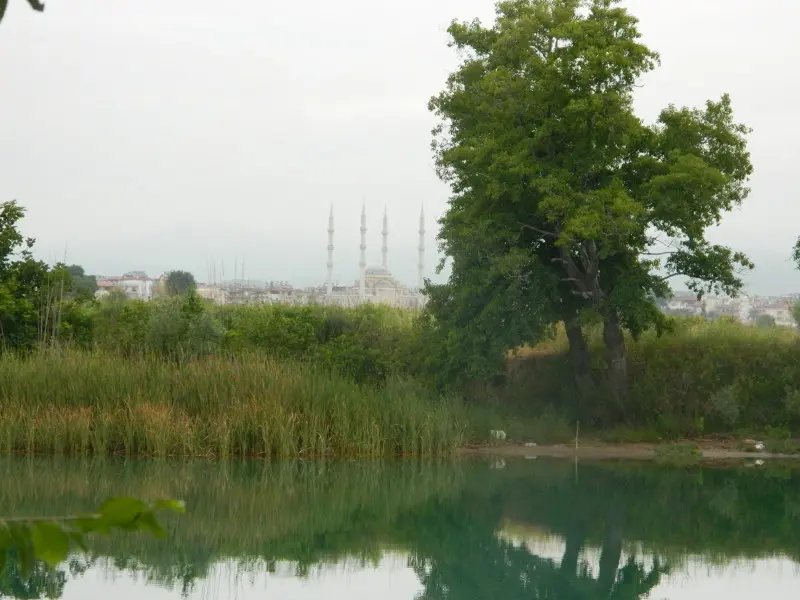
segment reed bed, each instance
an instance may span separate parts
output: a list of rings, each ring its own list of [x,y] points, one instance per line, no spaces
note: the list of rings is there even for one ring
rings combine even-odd
[[[409,380],[391,379],[381,386],[361,385],[313,364],[293,363],[246,354],[220,360],[210,357],[174,362],[147,356],[125,359],[111,353],[70,350],[45,350],[26,357],[5,357],[0,363],[0,453],[96,455],[116,454],[164,457],[178,456],[294,458],[343,456],[373,457],[395,455],[435,456],[451,454],[462,444],[465,420],[458,404],[434,397]]]

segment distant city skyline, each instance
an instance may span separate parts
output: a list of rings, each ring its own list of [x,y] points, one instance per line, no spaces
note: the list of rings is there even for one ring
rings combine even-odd
[[[364,197],[370,210],[370,230],[378,233],[384,204],[392,217],[390,267],[397,279],[411,286],[416,280],[416,219],[421,202],[427,211],[426,276],[438,282],[436,222],[446,209],[448,187],[436,178],[430,147],[430,130],[437,122],[426,106],[459,61],[444,32],[452,18],[493,20],[492,0],[414,0],[379,7],[368,1],[233,4],[222,10],[211,0],[113,2],[84,0],[77,3],[53,3],[41,14],[20,3],[9,3],[0,38],[0,74],[6,83],[0,120],[4,138],[0,153],[1,199],[15,199],[28,210],[22,232],[37,239],[36,256],[48,260],[66,259],[96,273],[185,269],[205,280],[208,262],[224,263],[227,274],[238,258],[252,278],[289,280],[299,286],[325,284],[327,213],[332,202],[342,229],[338,237],[335,281],[350,283],[358,277],[358,216]],[[754,129],[749,141],[755,167],[751,197],[711,234],[712,240],[747,252],[758,268],[746,278],[751,293],[778,294],[800,290],[800,276],[788,259],[800,226],[800,206],[792,196],[796,186],[794,141],[800,132],[793,100],[800,91],[800,51],[793,28],[800,6],[789,0],[772,0],[767,11],[758,0],[675,0],[671,3],[629,0],[622,3],[639,18],[643,41],[661,54],[661,66],[642,81],[636,97],[637,112],[649,123],[666,104],[698,106],[729,91],[736,117]],[[380,241],[371,241],[369,262],[380,263]]]

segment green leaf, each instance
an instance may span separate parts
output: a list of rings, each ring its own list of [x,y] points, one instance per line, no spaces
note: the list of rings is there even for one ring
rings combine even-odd
[[[158,538],[164,538],[166,535],[166,531],[157,521],[153,512],[145,512],[140,514],[135,523],[137,527],[137,530],[151,533],[154,536]]]
[[[101,507],[99,512],[103,520],[111,526],[121,527],[124,528],[129,527],[138,518],[140,514],[148,510],[148,506],[142,501],[138,499],[129,497],[119,497],[107,500]]]
[[[68,530],[67,534],[71,542],[76,546],[83,552],[88,552],[88,548],[86,545],[83,535],[78,531],[72,530]]]
[[[54,567],[67,558],[69,551],[70,544],[68,535],[60,525],[54,522],[46,521],[37,521],[33,523],[31,530],[31,537],[34,550],[36,557],[47,563],[50,567]]]
[[[84,534],[93,533],[99,533],[103,535],[108,535],[110,532],[110,525],[103,519],[88,515],[80,518],[76,518],[72,522],[73,527],[78,531]]]

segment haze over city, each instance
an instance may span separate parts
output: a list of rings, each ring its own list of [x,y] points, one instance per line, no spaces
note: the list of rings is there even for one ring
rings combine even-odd
[[[379,263],[381,218],[385,206],[389,214],[389,264],[398,280],[411,284],[416,280],[417,221],[421,204],[428,218],[426,276],[435,277],[436,219],[444,212],[449,190],[436,176],[429,146],[434,118],[425,107],[430,96],[441,90],[458,57],[447,45],[446,28],[451,18],[492,20],[494,4],[488,0],[416,0],[392,4],[352,0],[336,2],[218,4],[208,1],[52,1],[42,15],[20,2],[10,3],[0,38],[0,71],[5,81],[0,122],[4,137],[0,157],[4,200],[15,199],[28,209],[22,232],[36,238],[39,257],[81,264],[91,273],[109,274],[141,269],[154,276],[168,269],[187,269],[205,280],[210,262],[224,263],[228,273],[244,260],[247,278],[287,280],[299,286],[324,283],[329,206],[336,214],[335,280],[350,283],[358,277],[359,212],[365,199],[368,213],[368,258]],[[800,229],[800,209],[794,201],[794,143],[800,130],[793,108],[800,81],[795,68],[800,52],[794,41],[794,24],[800,8],[788,0],[772,0],[767,11],[757,0],[652,1],[632,0],[625,3],[639,19],[645,42],[661,53],[662,63],[638,89],[637,108],[648,122],[668,103],[698,106],[729,91],[737,118],[754,128],[749,142],[755,168],[751,196],[710,238],[746,251],[758,267],[747,279],[749,293],[773,294],[800,291],[800,276],[788,256]]]

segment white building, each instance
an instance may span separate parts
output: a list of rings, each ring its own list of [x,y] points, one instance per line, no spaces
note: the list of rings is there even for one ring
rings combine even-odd
[[[316,299],[319,303],[350,307],[366,304],[385,304],[396,307],[411,308],[421,308],[425,302],[425,297],[421,292],[424,285],[424,237],[425,233],[424,220],[424,210],[420,212],[418,236],[417,284],[415,288],[409,288],[394,278],[388,266],[388,215],[384,210],[382,234],[382,258],[380,266],[368,266],[366,260],[366,212],[364,204],[361,214],[360,260],[359,264],[360,278],[350,287],[335,287],[333,283],[334,220],[333,207],[331,207],[328,226],[328,245],[327,276],[324,296]]]
[[[129,299],[148,301],[152,299],[155,286],[155,281],[147,276],[144,272],[128,272],[121,277],[116,276],[110,277],[98,278],[98,290],[95,296],[100,297],[107,295],[111,289],[121,289]]]

